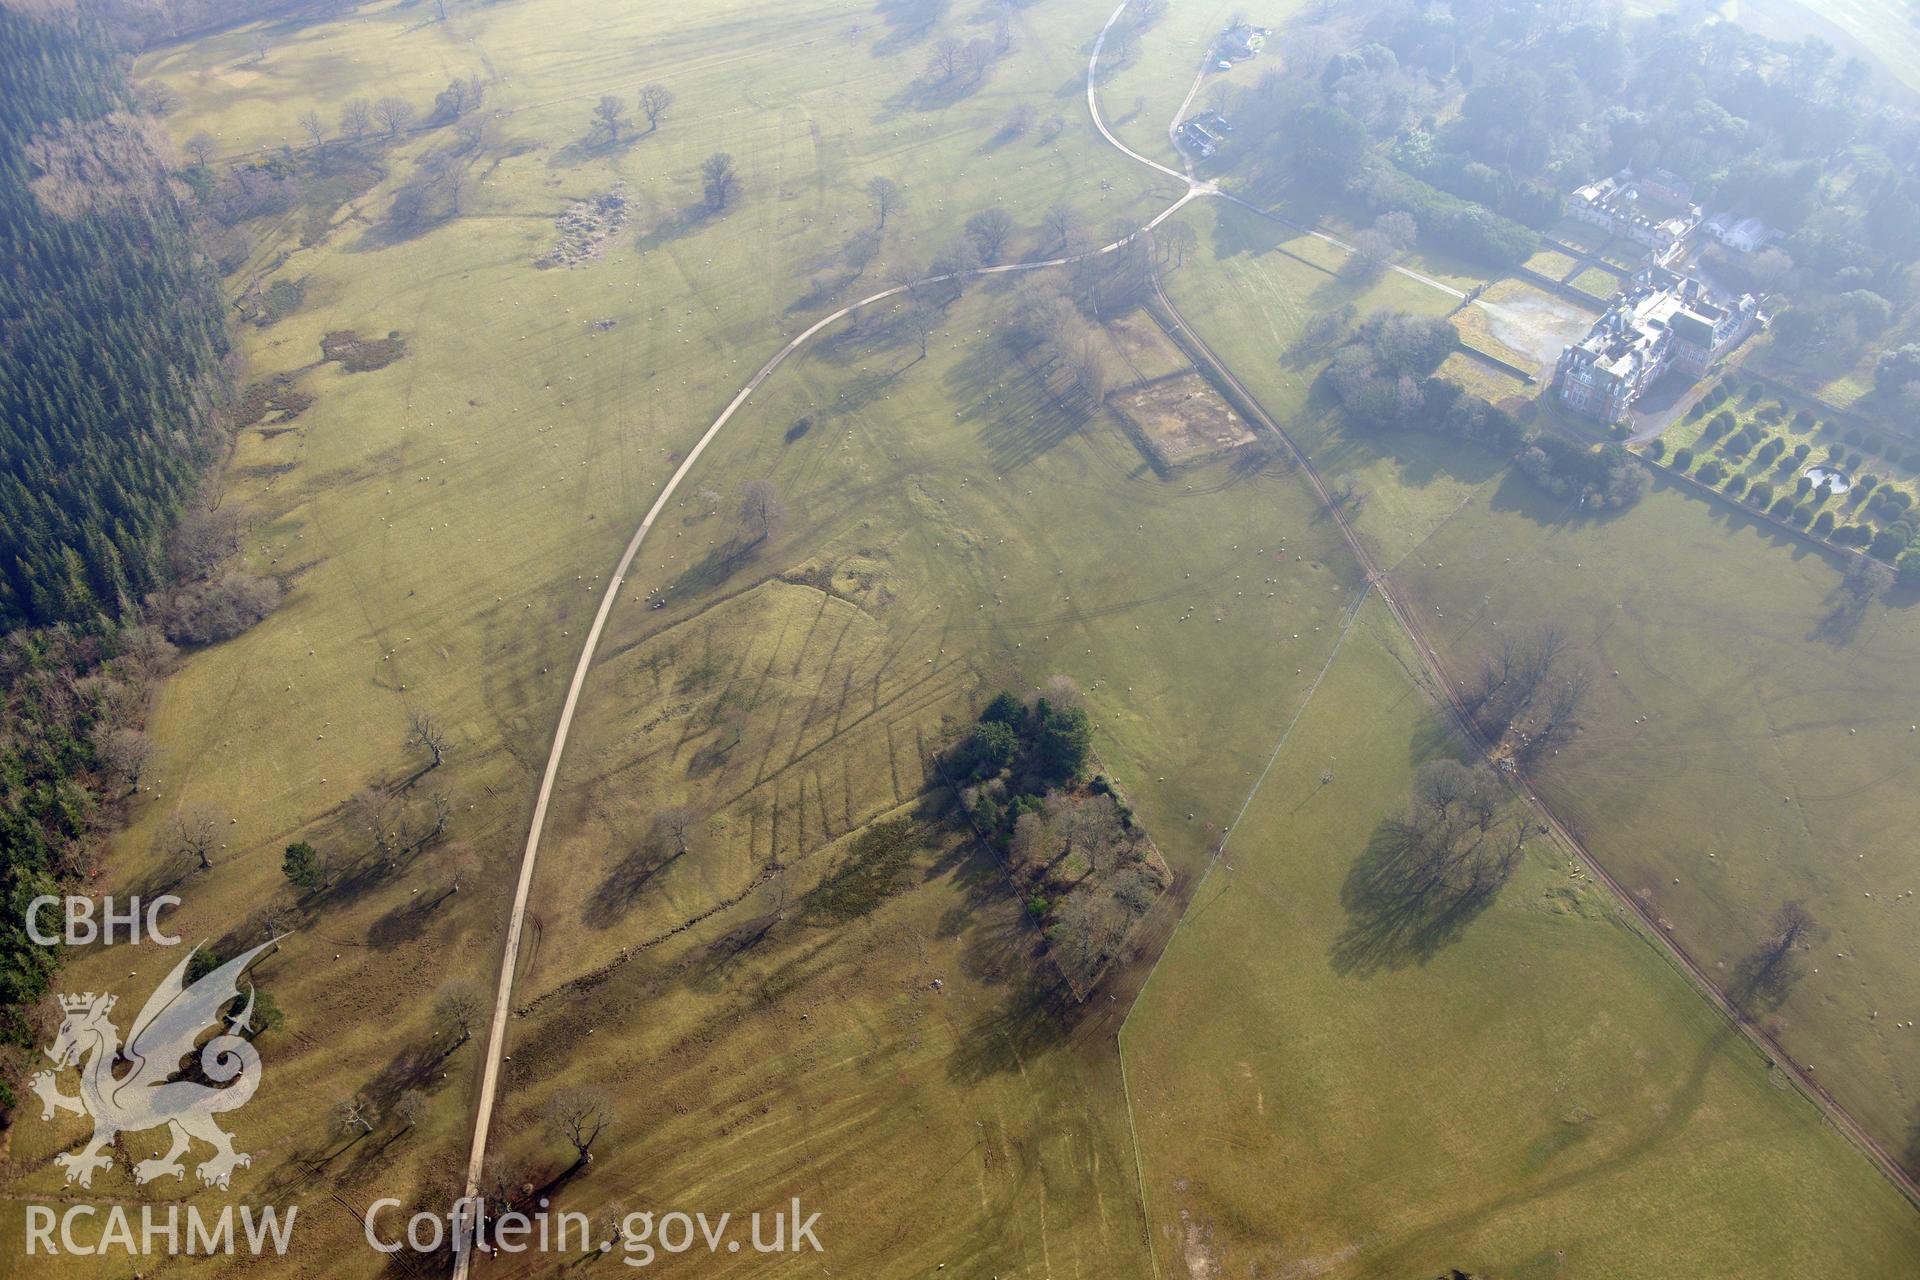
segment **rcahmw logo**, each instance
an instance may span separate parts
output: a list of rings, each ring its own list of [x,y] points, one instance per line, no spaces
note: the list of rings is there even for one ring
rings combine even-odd
[[[222,1010],[241,1002],[241,974],[276,939],[246,952],[188,984],[192,952],[158,985],[132,1022],[124,1045],[112,1014],[117,997],[90,992],[59,997],[63,1020],[47,1055],[56,1065],[33,1076],[28,1085],[41,1101],[43,1121],[63,1111],[92,1118],[93,1134],[80,1150],[54,1156],[69,1186],[92,1187],[95,1174],[114,1165],[109,1151],[119,1135],[166,1128],[168,1150],[131,1166],[135,1183],[186,1178],[185,1158],[198,1142],[213,1149],[193,1170],[200,1184],[227,1189],[234,1171],[251,1163],[215,1119],[244,1105],[260,1087],[261,1059],[249,1038],[255,993],[249,982],[242,1007],[223,1019]],[[194,1205],[147,1205],[135,1219],[124,1207],[75,1204],[58,1211],[46,1205],[27,1205],[27,1253],[188,1253],[285,1251],[298,1208],[241,1206],[242,1234],[235,1237],[233,1205],[209,1216]],[[78,1073],[77,1094],[63,1093],[59,1077],[69,1069]],[[196,1058],[200,1079],[179,1078],[189,1056]],[[210,1028],[218,1032],[201,1045],[198,1038]]]

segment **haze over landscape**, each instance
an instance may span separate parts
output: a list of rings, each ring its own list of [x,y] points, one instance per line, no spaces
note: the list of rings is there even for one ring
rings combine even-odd
[[[1548,1280],[1920,1275],[1920,11],[1902,1],[1282,0],[1268,9],[1200,0],[691,0],[0,0],[0,1274],[27,1277],[758,1276]]]

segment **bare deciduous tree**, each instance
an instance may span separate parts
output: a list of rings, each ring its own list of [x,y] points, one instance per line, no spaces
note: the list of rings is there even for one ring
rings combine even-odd
[[[980,263],[978,251],[971,239],[963,238],[953,242],[929,264],[927,275],[938,280],[950,290],[949,302],[962,296],[971,277],[979,269]]]
[[[415,707],[410,710],[406,740],[408,750],[423,750],[428,753],[430,761],[428,769],[436,769],[443,763],[447,737],[445,726],[430,710],[422,707]]]
[[[547,1108],[547,1119],[550,1130],[576,1150],[576,1166],[592,1161],[591,1146],[614,1119],[614,1111],[610,1100],[597,1090],[582,1088],[568,1088],[557,1094]]]
[[[1050,676],[1040,692],[1053,708],[1062,710],[1081,706],[1084,702],[1084,695],[1077,683],[1071,677],[1064,674]]]
[[[372,106],[365,98],[354,98],[342,105],[339,118],[339,126],[341,135],[356,142],[364,138],[372,126]]]
[[[440,1029],[457,1037],[448,1052],[467,1043],[483,1017],[486,1005],[485,999],[479,988],[467,981],[455,981],[441,988],[435,999],[433,1008],[434,1018]]]
[[[699,820],[692,810],[684,806],[670,806],[657,812],[650,827],[649,843],[670,859],[685,855],[695,847],[700,829]]]
[[[738,188],[738,179],[730,153],[714,153],[703,162],[701,169],[705,204],[708,209],[717,213],[725,210],[731,202]]]
[[[415,118],[415,109],[406,100],[388,95],[379,99],[373,107],[373,116],[391,139],[411,127]]]
[[[924,360],[928,354],[931,336],[937,329],[941,316],[940,310],[925,299],[916,299],[907,306],[903,315],[903,322],[910,337],[917,343],[918,353],[917,360]]]
[[[313,148],[317,151],[323,148],[326,135],[324,121],[317,110],[310,108],[301,113],[298,119],[299,126],[310,138]]]
[[[1048,207],[1043,217],[1042,226],[1050,245],[1064,245],[1071,238],[1077,224],[1077,218],[1072,208],[1064,203],[1056,203]]]
[[[956,37],[949,36],[942,38],[935,43],[931,52],[930,71],[941,81],[952,81],[960,72],[966,47],[965,42]]]
[[[419,1090],[408,1090],[400,1096],[395,1106],[395,1115],[402,1123],[405,1129],[411,1129],[423,1121],[430,1110],[430,1100],[426,1094]]]
[[[592,132],[596,134],[604,129],[610,142],[617,142],[623,129],[627,107],[624,101],[616,95],[607,94],[601,97],[594,108]]]
[[[1072,377],[1074,386],[1086,408],[1091,412],[1104,403],[1108,385],[1108,367],[1105,351],[1096,335],[1088,331],[1066,354],[1067,367]]]
[[[1787,901],[1777,910],[1769,923],[1767,934],[1758,947],[1736,966],[1730,989],[1736,1000],[1751,1013],[1765,1013],[1781,1004],[1802,974],[1797,954],[1811,946],[1824,932],[1801,901]]]
[[[162,845],[166,852],[178,857],[193,859],[199,870],[212,869],[211,853],[219,846],[218,832],[227,824],[219,811],[210,807],[197,806],[177,813],[168,821],[162,835]]]
[[[263,906],[249,918],[268,942],[274,944],[274,953],[277,953],[277,942],[292,932],[293,907],[285,901],[276,899]]]
[[[984,38],[968,41],[960,52],[958,63],[960,71],[964,73],[969,83],[977,83],[996,60],[996,51],[993,41]]]
[[[1392,240],[1383,232],[1369,228],[1355,233],[1350,240],[1352,252],[1341,267],[1341,275],[1358,280],[1369,280],[1379,277],[1396,256],[1397,250]]]
[[[650,132],[657,130],[659,123],[674,102],[674,94],[659,83],[646,84],[640,89],[638,99],[641,111],[647,117]]]
[[[1037,113],[1030,104],[1020,103],[1011,108],[1001,124],[1000,137],[1010,139],[1025,136],[1031,129],[1037,118]]]
[[[391,795],[377,787],[366,787],[355,793],[347,805],[348,822],[363,832],[371,841],[374,853],[390,867],[397,863],[402,842],[399,827],[399,806]]]
[[[770,535],[784,514],[784,507],[778,496],[777,488],[770,479],[758,479],[748,482],[743,488],[739,517],[751,542],[761,541]]]
[[[1173,220],[1155,233],[1157,237],[1163,237],[1168,249],[1173,253],[1175,267],[1183,265],[1185,253],[1198,247],[1198,234],[1190,223],[1183,220]]]
[[[183,145],[183,149],[196,166],[205,168],[218,148],[217,140],[207,131],[201,130],[189,137]]]
[[[884,230],[889,215],[899,209],[904,199],[904,193],[898,183],[884,176],[876,176],[867,183],[866,189],[877,217],[879,227]]]
[[[973,242],[982,262],[989,264],[997,263],[1013,230],[1013,220],[1004,210],[996,206],[979,212],[969,217],[965,225],[966,233]]]
[[[121,727],[108,730],[98,735],[96,743],[96,755],[106,772],[128,790],[135,790],[153,758],[154,748],[152,741],[146,734],[134,729]]]
[[[332,1115],[335,1129],[344,1135],[363,1135],[373,1132],[376,1111],[372,1104],[362,1095],[357,1094],[341,1100],[335,1104]]]

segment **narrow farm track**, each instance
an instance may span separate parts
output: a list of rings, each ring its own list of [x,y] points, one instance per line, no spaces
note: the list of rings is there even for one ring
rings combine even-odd
[[[1532,781],[1521,774],[1514,781],[1536,816],[1594,877],[1614,894],[1620,908],[1629,911],[1708,1001],[1803,1092],[1841,1133],[1850,1139],[1912,1203],[1920,1207],[1920,1186],[1898,1161],[1843,1105],[1818,1085],[1771,1034],[1751,1020],[1645,906],[1620,883],[1592,853],[1578,834],[1553,811]],[[1410,608],[1390,590],[1388,580],[1333,499],[1311,461],[1178,312],[1155,273],[1156,298],[1174,324],[1214,372],[1256,410],[1262,423],[1281,440],[1420,659],[1430,692],[1464,740],[1485,756],[1496,745],[1487,741],[1457,693],[1458,688]]]
[[[761,385],[817,335],[855,312],[922,287],[955,279],[1049,269],[1118,251],[1198,199],[1216,195],[1257,215],[1351,253],[1352,246],[1325,232],[1292,221],[1130,150],[1109,128],[1100,111],[1096,86],[1099,60],[1108,36],[1128,5],[1122,0],[1096,37],[1087,67],[1086,96],[1090,119],[1105,141],[1133,160],[1183,185],[1186,191],[1143,226],[1109,244],[1085,253],[933,276],[873,293],[822,317],[786,343],[758,369],[698,439],[665,484],[621,554],[585,639],[556,724],[523,852],[508,921],[477,1099],[462,1213],[469,1210],[485,1161],[528,906],[545,823],[570,728],[603,632],[630,567],[662,512],[708,447]],[[1888,1153],[1844,1108],[1818,1088],[1763,1031],[1748,1021],[1702,969],[1648,915],[1600,865],[1530,785],[1520,784],[1536,813],[1646,927],[1724,1015],[1777,1063],[1912,1201],[1920,1205],[1920,1188]],[[1414,618],[1388,590],[1384,577],[1303,452],[1181,317],[1154,273],[1155,291],[1167,314],[1219,377],[1234,387],[1289,452],[1426,667],[1448,713],[1468,740],[1486,748]],[[1466,297],[1459,289],[1395,263],[1391,271],[1456,298]],[[453,1280],[468,1280],[473,1251],[462,1243],[456,1254]]]
[[[476,1192],[485,1161],[530,894],[544,826],[572,722],[602,634],[631,565],[662,512],[705,451],[757,389],[790,358],[824,330],[857,311],[922,287],[956,279],[954,272],[884,289],[847,305],[811,324],[772,356],[753,375],[703,433],[668,480],[626,546],[609,581],[583,644],[558,718],[531,819],[508,920],[476,1104],[474,1127],[466,1173],[466,1212]],[[1142,234],[1148,233],[1196,198],[1217,193],[1213,188],[1131,152],[1109,131],[1099,112],[1094,86],[1099,57],[1109,31],[1127,7],[1123,1],[1103,27],[1088,62],[1088,104],[1094,122],[1104,138],[1132,158],[1181,183],[1187,190],[1144,226],[1100,248],[1080,254],[982,268],[957,275],[972,277],[1047,269],[1118,251]],[[454,1280],[466,1280],[472,1264],[472,1250],[464,1245],[456,1252]]]

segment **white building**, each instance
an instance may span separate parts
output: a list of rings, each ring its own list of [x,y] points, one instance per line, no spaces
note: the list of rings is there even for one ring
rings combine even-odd
[[[1740,216],[1729,212],[1722,212],[1708,219],[1704,225],[1709,234],[1722,245],[1741,253],[1752,253],[1766,246],[1778,237],[1778,232],[1757,218]]]

